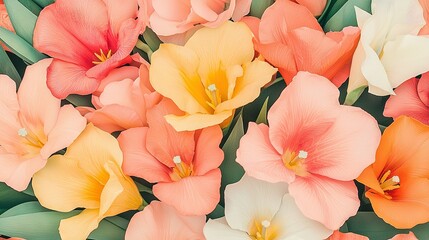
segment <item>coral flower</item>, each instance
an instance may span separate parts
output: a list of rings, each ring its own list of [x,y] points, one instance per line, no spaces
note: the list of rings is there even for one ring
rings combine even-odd
[[[130,129],[121,133],[119,137],[120,145],[124,153],[124,160],[123,169],[126,174],[142,178],[152,183],[156,183],[153,187],[153,192],[156,197],[163,202],[173,206],[181,213],[187,215],[201,215],[210,213],[216,206],[220,198],[219,192],[221,177],[221,173],[218,168],[223,159],[223,152],[219,147],[222,136],[222,131],[217,125],[196,131],[177,132],[165,120],[163,116],[167,114],[180,112],[170,100],[164,100],[147,112],[148,127]]]
[[[350,68],[351,60],[359,38],[359,29],[355,27],[345,27],[342,32],[330,32],[325,34],[317,21],[307,8],[289,0],[277,0],[273,5],[266,9],[260,21],[256,18],[246,17],[243,21],[247,23],[252,29],[256,37],[256,50],[269,62],[274,66],[278,68],[286,83],[290,83],[293,77],[300,71],[306,71],[321,75],[331,80],[338,87],[347,79]]]
[[[413,232],[409,232],[408,234],[398,234],[393,237],[394,238],[388,239],[391,240],[418,240],[416,236],[415,236]]]
[[[161,95],[154,91],[149,81],[149,74],[148,65],[142,64],[140,68],[140,77],[135,80],[124,78],[123,80],[111,82],[104,86],[102,91],[98,97],[93,96],[93,103],[97,109],[87,108],[84,110],[89,111],[85,115],[86,118],[96,126],[105,131],[110,132],[120,131],[135,127],[143,127],[147,126],[146,111],[161,100]],[[117,70],[125,68],[129,68],[133,69],[135,67],[123,67]],[[125,74],[130,70],[126,70]]]
[[[424,73],[420,79],[413,78],[405,82],[395,89],[396,95],[391,95],[386,103],[385,108],[383,114],[388,117],[392,117],[396,119],[402,115],[404,115],[415,118],[425,124],[429,125],[429,73]]]
[[[155,90],[164,96],[171,99],[185,114],[180,116],[167,114],[166,119],[177,131],[189,131],[220,124],[225,127],[230,121],[236,108],[240,107],[256,99],[260,92],[260,88],[270,81],[276,70],[267,63],[257,59],[253,61],[254,51],[252,40],[252,34],[245,24],[228,22],[216,29],[204,28],[197,31],[183,47],[170,44],[162,44],[159,49],[152,56],[152,64],[150,70],[150,81]]]
[[[326,6],[327,2],[327,0],[291,0],[298,3],[304,6],[309,9],[310,12],[315,16],[320,16],[324,10]]]
[[[3,1],[0,1],[0,27],[2,27],[10,31],[14,32],[14,29],[10,20],[8,13],[4,4]],[[0,41],[0,46],[4,48],[2,49],[8,50],[8,49],[4,43]]]
[[[370,201],[375,213],[386,222],[397,228],[411,228],[418,224],[429,222],[429,178],[429,136],[429,127],[412,118],[403,116],[395,120],[390,126],[386,128],[377,151],[376,160],[373,164],[364,170],[357,180],[368,187],[365,195]]]
[[[225,217],[213,220],[209,220],[204,228],[204,234],[207,240],[216,240],[220,239],[237,240],[282,240],[305,239],[326,239],[333,231],[326,228],[319,222],[309,219],[302,214],[296,205],[293,199],[288,192],[287,183],[271,183],[263,181],[244,175],[242,179],[238,182],[227,186],[225,192]]]
[[[232,18],[236,21],[240,20],[244,16],[249,13],[250,10],[251,0],[219,0],[215,1],[209,0],[178,0],[174,1],[158,0],[151,0],[154,10],[150,17],[150,26],[159,37],[165,42],[173,42],[178,43],[176,39],[183,39],[186,34],[191,32],[199,26],[210,27],[215,29]]]
[[[337,230],[326,240],[369,240],[369,238],[358,234],[351,233],[343,233]]]
[[[294,197],[298,207],[307,217],[319,221],[332,230],[339,229],[348,218],[356,213],[360,204],[356,187],[353,181],[361,172],[375,160],[375,154],[380,138],[380,132],[376,120],[370,115],[359,108],[340,105],[338,101],[339,95],[339,90],[326,79],[320,76],[300,71],[289,86],[285,89],[269,111],[268,116],[269,125],[250,123],[248,130],[241,140],[237,155],[237,162],[241,164],[248,175],[271,182],[289,182],[289,193]]]
[[[132,61],[129,55],[136,43],[139,35],[144,29],[144,19],[136,19],[138,11],[138,5],[136,0],[123,1],[119,0],[57,0],[56,2],[43,9],[37,21],[34,33],[34,45],[36,49],[55,58],[48,70],[48,76],[47,83],[54,96],[58,98],[64,98],[71,94],[89,94],[95,91],[111,70]]]
[[[0,180],[16,190],[21,191],[26,189],[34,173],[44,167],[48,158],[54,153],[69,146],[82,131],[86,125],[86,120],[70,105],[60,106],[60,100],[55,98],[50,92],[46,85],[46,73],[51,60],[47,59],[27,67],[23,80],[17,94],[15,82],[5,75],[0,75],[0,133]]]
[[[149,205],[145,207],[143,211],[136,214],[131,219],[126,232],[125,240],[153,240],[157,239],[168,240],[186,239],[193,240],[205,240],[203,233],[203,228],[205,224],[206,217],[204,215],[200,216],[185,216],[178,213],[176,209],[162,202],[156,201],[152,201]]]
[[[67,150],[65,155],[55,155],[50,158],[45,168],[35,174],[32,184],[35,194],[42,206],[59,212],[69,212],[76,208],[85,208],[81,213],[73,217],[61,220],[59,229],[62,240],[80,240],[87,239],[88,235],[95,229],[103,218],[116,215],[129,210],[136,210],[142,205],[142,199],[136,186],[131,178],[123,174],[121,167],[123,157],[117,141],[114,137],[88,123],[86,128]]]
[[[429,71],[429,38],[422,36],[417,36],[418,32],[425,24],[422,7],[417,0],[373,0],[371,9],[372,15],[356,7],[356,13],[358,25],[361,29],[361,38],[353,58],[348,87],[348,94],[354,90],[362,87],[369,86],[368,91],[375,95],[382,96],[394,94],[393,89],[397,87],[405,81],[422,73]]]

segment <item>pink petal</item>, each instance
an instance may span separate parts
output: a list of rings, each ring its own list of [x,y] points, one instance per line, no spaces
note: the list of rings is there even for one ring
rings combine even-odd
[[[98,96],[103,92],[105,87],[112,82],[120,81],[126,79],[135,79],[139,77],[139,68],[132,66],[122,66],[124,67],[117,68],[112,70],[107,77],[105,77],[98,87],[97,91],[96,91],[92,94]]]
[[[291,80],[298,72],[294,57],[292,48],[287,45],[280,43],[272,43],[268,44],[256,44],[256,48],[260,53],[269,63],[278,68],[280,73],[288,85],[291,81]]]
[[[90,94],[97,90],[100,82],[94,78],[90,78],[86,76],[87,69],[75,64],[66,62],[60,60],[54,59],[48,69],[47,78],[47,83],[48,87],[51,91],[54,96],[60,99],[64,99],[70,94],[76,94],[85,95]]]
[[[21,140],[17,133],[17,132],[21,127],[18,117],[19,106],[17,96],[15,92],[16,90],[16,86],[14,81],[5,75],[0,75],[0,86],[3,86],[0,89],[0,133],[0,146],[4,147],[9,152],[15,152],[20,150],[19,144]]]
[[[42,52],[60,60],[78,64],[87,68],[93,65],[92,62],[95,57],[93,52],[99,52],[99,49],[108,49],[106,39],[108,28],[108,16],[105,4],[99,0],[76,0],[72,1],[66,0],[58,0],[53,4],[48,6],[41,12],[36,25],[33,39],[35,48]]]
[[[153,7],[157,15],[168,20],[175,21],[181,21],[185,20],[190,13],[191,8],[190,1],[164,0],[152,0]]]
[[[144,179],[152,183],[159,182],[157,181],[167,182],[172,181],[168,173],[172,171],[152,156],[145,147],[146,145],[147,134],[148,128],[134,128],[122,132],[118,138],[119,144],[124,156],[122,168],[125,174],[132,176],[136,176]]]
[[[293,196],[298,207],[304,215],[323,224],[328,228],[334,230],[340,228],[348,218],[356,214],[360,204],[357,189],[353,181],[342,182],[325,177],[316,175],[311,175],[311,177],[302,178],[297,176],[296,180],[289,185],[289,193]]]
[[[284,166],[281,158],[281,154],[276,151],[270,142],[268,125],[262,124],[257,125],[257,124],[250,122],[247,132],[240,140],[240,145],[237,151],[237,157],[236,161],[245,168],[246,174],[255,178],[270,182],[292,182],[295,178],[295,174]]]
[[[182,161],[188,164],[192,162],[194,154],[195,145],[194,132],[188,131],[178,132],[169,124],[165,120],[164,116],[168,114],[180,114],[180,112],[172,101],[168,101],[166,100],[149,110],[147,115],[149,127],[147,134],[146,146],[148,150],[154,157],[167,166],[174,167],[173,158],[176,156],[180,156]]]
[[[223,11],[223,7],[222,10],[218,10],[219,14],[216,20],[207,22],[208,23],[203,23],[202,25],[207,27],[216,28],[218,27],[229,20],[232,16],[235,8],[236,2],[237,1],[228,1],[229,3],[228,9],[227,9]],[[213,6],[212,9],[216,11],[216,10],[222,5],[218,4],[218,6]],[[214,2],[218,2],[220,1],[216,1],[204,0],[211,3],[212,5]],[[225,7],[226,2],[225,0],[221,0],[221,2],[220,3],[224,2],[223,6]],[[190,0],[197,2],[195,1],[201,2],[198,0]]]
[[[196,142],[194,159],[193,164],[193,169],[196,175],[203,175],[210,171],[219,167],[222,162],[224,158],[224,153],[220,147],[220,144],[223,136],[221,128],[218,126],[213,126],[211,127],[205,128],[195,133]]]
[[[418,93],[418,89],[419,79],[413,78],[401,84],[395,91],[396,95],[391,95],[387,101],[385,107],[383,114],[388,117],[398,118],[399,116],[404,115],[412,117],[424,123],[429,123],[429,107],[422,102]]]
[[[327,0],[296,0],[298,3],[304,6],[309,9],[311,13],[315,16],[320,16],[325,8],[327,3]]]
[[[235,22],[239,21],[250,12],[250,8],[252,1],[253,0],[236,0],[236,6],[233,13],[232,18]]]
[[[188,215],[203,215],[212,212],[215,208],[220,199],[220,194],[219,192],[221,180],[221,173],[219,169],[215,169],[202,176],[191,176],[180,180],[180,181],[168,183],[158,183],[153,188],[154,195],[163,202],[175,207],[181,214]]]
[[[90,112],[85,115],[85,118],[87,118],[88,122],[92,122],[94,125],[103,130],[110,133],[124,130],[132,128],[147,126],[147,124],[143,122],[139,115],[135,111],[134,109],[130,109],[126,107],[115,104],[111,105],[105,106],[100,109]]]
[[[16,116],[19,110],[19,106],[17,98],[16,89],[16,84],[11,78],[6,75],[1,74],[3,75],[0,75],[0,87],[1,85],[0,92],[0,102],[4,104],[7,108],[11,110],[12,113],[13,111],[15,116]]]
[[[392,238],[389,240],[418,240],[418,239],[413,232],[410,231],[408,234],[398,234],[396,235]]]
[[[191,6],[193,11],[199,16],[203,18],[208,22],[212,22],[216,21],[219,16],[224,10],[225,5],[228,1],[224,0],[213,1],[211,0],[190,0]],[[235,7],[235,1],[229,1],[231,5],[234,4]]]
[[[23,80],[18,91],[18,99],[20,106],[20,118],[22,122],[25,122],[25,127],[28,127],[31,132],[38,133],[40,129],[44,129],[44,134],[47,136],[56,123],[58,114],[60,109],[60,100],[54,97],[47,87],[47,69],[53,59],[45,59],[27,67]]]
[[[137,0],[129,0],[125,1],[119,0],[102,0],[105,2],[107,9],[110,25],[113,35],[117,35],[119,32],[122,22],[123,22],[128,19],[132,19],[136,18],[138,10],[138,4]]]
[[[65,105],[60,109],[56,123],[51,131],[47,134],[48,140],[43,147],[40,152],[41,156],[46,159],[51,155],[56,152],[60,150],[69,146],[80,134],[85,128],[87,122],[85,118],[81,116],[79,112],[70,105]]]
[[[271,142],[275,149],[281,154],[288,149],[294,151],[305,150],[307,149],[294,149],[301,147],[300,143],[305,139],[311,142],[317,141],[317,138],[323,134],[332,124],[338,115],[339,101],[338,103],[339,93],[338,89],[331,82],[323,77],[305,72],[299,72],[296,76],[291,84],[287,86],[268,113],[268,121],[270,126],[269,133]]]
[[[418,83],[417,88],[418,94],[421,100],[425,105],[429,107],[429,73],[425,73],[424,75],[423,73]]]
[[[256,40],[257,43],[259,43],[259,31],[260,21],[261,21],[259,18],[251,16],[246,16],[240,20],[240,22],[244,22],[249,28],[252,32],[254,36],[254,41]],[[257,45],[254,47],[257,48]],[[243,1],[248,1],[246,0],[245,0]],[[242,1],[244,0],[240,0]]]
[[[369,240],[369,238],[368,237],[357,234],[351,233],[352,232],[344,233],[341,232],[337,230],[326,240]]]
[[[153,201],[142,211],[134,215],[129,224],[125,236],[125,240],[152,240],[157,239],[170,240],[181,239],[204,240],[203,229],[205,222],[205,216],[185,216],[178,213],[176,209],[162,202],[157,201]]]

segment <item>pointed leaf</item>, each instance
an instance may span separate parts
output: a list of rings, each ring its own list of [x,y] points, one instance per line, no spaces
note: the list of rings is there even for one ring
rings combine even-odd
[[[261,123],[268,124],[267,120],[268,104],[269,97],[267,97],[262,107],[256,120],[256,123],[260,124]]]
[[[17,83],[17,85],[18,87],[22,79],[6,52],[5,52],[3,48],[0,47],[0,74],[4,74],[7,75]]]
[[[151,49],[152,51],[156,51],[159,47],[162,42],[158,37],[153,31],[152,29],[148,28],[147,27],[144,33],[143,32],[143,37],[146,43]]]
[[[251,4],[250,15],[253,16],[260,18],[262,18],[261,17],[266,9],[274,3],[274,0],[253,0]]]
[[[368,12],[371,12],[371,0],[348,0],[326,23],[324,27],[324,32],[333,31],[341,31],[344,27],[349,26],[357,26],[357,22],[356,18],[355,9],[354,7],[356,6]]]
[[[34,0],[35,3],[39,5],[39,6],[43,8],[53,3],[55,1],[53,0]]]
[[[32,44],[33,42],[33,35],[35,24],[36,24],[37,16],[23,5],[20,1],[16,0],[4,0],[4,3],[7,9],[10,20],[17,35],[21,37],[29,43]],[[38,7],[34,2],[26,0],[31,3]]]
[[[36,200],[36,198],[20,192],[16,191],[8,186],[4,183],[0,183],[0,208],[3,208],[8,209],[22,203]]]
[[[347,94],[344,104],[344,105],[348,105],[350,106],[354,104],[359,98],[362,94],[364,90],[365,90],[367,86],[362,86],[358,88]]]
[[[82,106],[93,107],[92,103],[91,102],[91,95],[84,95],[86,96],[72,94],[67,97],[66,100],[71,103],[75,106]]]

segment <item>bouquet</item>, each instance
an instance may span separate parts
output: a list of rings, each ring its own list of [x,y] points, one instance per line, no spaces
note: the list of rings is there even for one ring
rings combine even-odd
[[[0,239],[129,240],[304,240],[407,239],[429,239],[429,23],[429,0],[91,0],[2,0],[0,7]]]

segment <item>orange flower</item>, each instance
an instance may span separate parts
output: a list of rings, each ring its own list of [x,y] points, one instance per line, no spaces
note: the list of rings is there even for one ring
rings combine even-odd
[[[429,222],[429,127],[412,118],[403,116],[395,120],[395,122],[386,129],[382,137],[376,156],[376,162],[364,170],[357,180],[365,185],[367,189],[365,196],[369,198],[373,207],[375,213],[386,222],[397,228],[411,228],[418,224]]]

